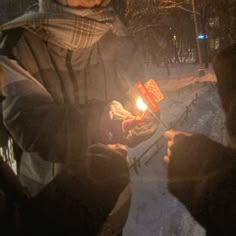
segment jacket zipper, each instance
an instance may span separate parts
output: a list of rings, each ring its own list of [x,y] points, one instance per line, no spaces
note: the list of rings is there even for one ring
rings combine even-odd
[[[66,64],[69,74],[71,82],[73,86],[74,97],[74,101],[75,103],[79,103],[78,88],[79,90],[78,85],[78,84],[72,65],[72,60],[73,52],[72,50],[68,50],[67,53],[66,60]]]

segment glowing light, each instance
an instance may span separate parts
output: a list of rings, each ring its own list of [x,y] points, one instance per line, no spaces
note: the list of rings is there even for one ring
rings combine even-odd
[[[208,35],[200,34],[199,34],[197,38],[202,40],[203,39],[207,39],[208,37]]]
[[[140,97],[138,97],[136,104],[138,109],[144,112],[145,110],[146,112],[147,107],[148,106],[144,103],[142,98]]]

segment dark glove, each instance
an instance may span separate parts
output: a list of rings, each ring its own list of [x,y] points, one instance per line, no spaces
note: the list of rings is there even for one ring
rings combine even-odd
[[[129,175],[127,159],[127,152],[125,148],[121,145],[112,145],[96,144],[90,146],[87,153],[86,158],[87,174],[95,181],[110,181],[116,183],[113,181],[123,182],[123,187],[128,184]]]
[[[203,135],[196,135],[188,136],[181,134],[177,134],[173,140],[169,140],[172,144],[170,149],[168,167],[168,185],[169,189],[188,209],[194,218],[203,226],[210,231],[222,232],[219,234],[223,236],[226,229],[229,231],[234,227],[230,219],[235,219],[235,196],[235,168],[236,164],[234,151],[224,147],[224,146],[213,141]],[[236,235],[227,233],[224,235]]]
[[[202,192],[198,190],[203,190],[207,181],[209,176],[214,172],[219,170],[218,161],[219,161],[217,157],[220,152],[221,154],[221,147],[203,135],[198,135],[198,134],[189,136],[182,134],[177,133],[173,138],[168,141],[173,143],[170,148],[169,160],[168,169],[168,186],[170,191],[183,202],[188,205],[199,204]]]
[[[96,144],[89,147],[87,153],[84,158],[78,158],[85,161],[79,161],[69,165],[32,200],[32,221],[31,225],[42,226],[38,229],[46,229],[52,232],[62,232],[66,234],[68,232],[74,232],[80,235],[97,235],[99,230],[114,207],[120,194],[129,183],[129,176],[128,165],[126,159],[126,153],[114,149],[102,144]]]
[[[116,101],[112,101],[107,107],[102,117],[100,126],[100,130],[102,134],[102,143],[119,143],[127,145],[133,147],[146,140],[152,136],[158,128],[159,124],[147,111],[142,121],[139,117],[134,115],[128,111],[124,109],[122,105]],[[124,124],[127,123],[127,118],[129,124]]]

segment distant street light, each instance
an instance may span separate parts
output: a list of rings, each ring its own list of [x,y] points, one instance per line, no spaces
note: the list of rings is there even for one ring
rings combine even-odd
[[[208,38],[208,36],[203,34],[199,34],[197,37],[198,39],[203,40]]]
[[[205,73],[204,69],[202,65],[203,65],[201,51],[200,47],[199,38],[198,39],[199,35],[197,21],[196,15],[195,4],[194,0],[192,0],[192,6],[193,14],[195,29],[195,34],[197,46],[198,55],[200,67],[198,70],[199,72],[199,76],[204,76],[205,74]]]

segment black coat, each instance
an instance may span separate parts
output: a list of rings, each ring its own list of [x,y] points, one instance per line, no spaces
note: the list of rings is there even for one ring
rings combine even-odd
[[[188,209],[192,215],[206,230],[208,235],[236,236],[236,151],[217,143],[202,135],[195,135],[188,137],[179,134],[174,140],[175,144],[172,148],[171,153],[171,160],[168,167],[168,185],[170,190]],[[236,81],[235,77],[236,59],[236,43],[220,52],[214,60],[214,70],[216,74],[218,90],[226,118],[226,126],[229,139],[235,143],[236,137]]]
[[[175,139],[175,144],[172,149],[172,153],[171,160],[168,167],[168,186],[170,191],[185,205],[192,215],[206,230],[208,235],[232,235],[236,236],[236,151],[233,150],[213,141],[202,135],[194,135],[190,137],[186,137],[182,135],[177,135]]]
[[[66,235],[74,233],[77,235],[96,236],[102,229],[102,225],[106,222],[109,227],[111,222],[107,222],[108,216],[115,206],[120,194],[129,185],[129,173],[125,155],[117,151],[113,150],[102,144],[91,145],[88,150],[85,160],[80,163],[76,162],[68,166],[42,190],[39,194],[34,197],[27,196],[24,189],[19,182],[16,176],[9,166],[0,158],[0,221],[1,235]],[[118,224],[126,220],[130,203],[130,198],[120,201],[120,206],[117,212],[123,217],[123,221],[114,222]]]

